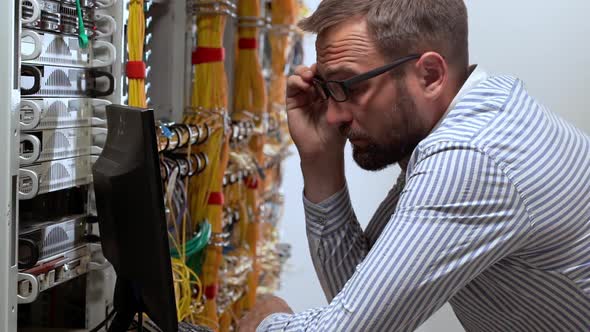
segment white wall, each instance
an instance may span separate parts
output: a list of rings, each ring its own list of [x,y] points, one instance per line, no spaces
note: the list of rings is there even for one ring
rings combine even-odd
[[[478,63],[492,73],[513,75],[521,78],[534,96],[552,109],[590,134],[590,84],[590,21],[587,16],[590,11],[590,0],[553,1],[547,0],[498,0],[494,1],[466,0],[470,17],[470,48],[472,63]],[[278,293],[297,311],[327,304],[314,272],[307,245],[301,196],[303,186],[296,151],[292,151],[296,154],[285,163],[285,217],[282,223],[282,240],[293,245],[293,254],[283,278],[283,289]],[[347,178],[355,211],[362,224],[366,225],[372,214],[395,180],[399,171],[396,166],[378,173],[372,173],[361,170],[355,165],[347,148]],[[419,329],[420,332],[430,332],[463,331],[449,306],[445,306]],[[306,65],[315,61],[314,39],[310,36],[306,49]],[[305,0],[311,9],[317,8],[318,0]]]

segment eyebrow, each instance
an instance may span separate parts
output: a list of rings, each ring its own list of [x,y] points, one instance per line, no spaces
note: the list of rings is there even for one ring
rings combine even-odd
[[[349,77],[352,77],[360,73],[348,66],[343,66],[345,67],[331,67],[327,68],[325,72],[319,76],[322,78],[328,80],[332,78],[333,76],[338,75],[338,76],[348,74]]]

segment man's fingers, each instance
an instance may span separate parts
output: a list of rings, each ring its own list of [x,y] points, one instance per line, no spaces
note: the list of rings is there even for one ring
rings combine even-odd
[[[287,81],[286,98],[287,110],[310,107],[315,102],[318,100],[318,94],[312,82],[314,71],[317,66],[314,64],[311,68],[302,65],[297,67],[294,75],[288,77]]]
[[[293,97],[301,93],[305,93],[309,91],[312,86],[309,82],[305,82],[301,76],[295,75],[293,75],[288,78],[287,83],[287,96],[288,98]]]
[[[317,63],[314,63],[310,68],[310,69],[313,73],[315,75],[317,71]]]
[[[305,71],[310,69],[306,66],[304,65],[300,65],[295,68],[294,73],[296,75],[300,75]]]
[[[286,108],[287,110],[291,110],[300,108],[304,108],[305,106],[309,104],[309,102],[306,97],[307,96],[302,95],[298,95],[298,96],[290,98],[287,98],[286,103]]]
[[[301,65],[296,68],[294,72],[294,74],[302,77],[305,81],[309,81],[314,77],[315,73],[315,69],[316,65],[315,64],[310,67],[312,68]]]
[[[286,105],[288,110],[296,108],[300,108],[311,107],[315,103],[321,100],[317,91],[312,85],[308,85],[306,89],[295,88],[291,89],[287,88]]]
[[[326,110],[326,104],[321,100],[309,100],[305,95],[301,95],[291,98],[287,98],[286,103],[286,108],[287,112],[294,110],[303,110],[305,114],[315,117],[322,113]]]
[[[287,97],[286,100],[286,104],[287,110],[289,110],[297,108],[304,108],[312,105],[314,101],[311,94],[309,92],[305,93],[301,93],[296,95],[292,97]]]

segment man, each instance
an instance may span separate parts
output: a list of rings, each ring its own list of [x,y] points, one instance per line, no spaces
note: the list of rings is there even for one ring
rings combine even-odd
[[[258,331],[412,331],[448,301],[467,331],[590,331],[590,138],[539,104],[527,92],[522,82],[512,77],[490,77],[482,68],[468,65],[468,34],[466,9],[462,0],[324,0],[316,12],[300,24],[303,29],[317,33],[317,66],[299,68],[288,80],[287,103],[290,131],[301,158],[308,239],[313,262],[330,305],[294,314],[280,298],[264,298],[242,322],[242,330],[248,331],[261,322]],[[397,162],[403,173],[363,232],[351,207],[344,174],[343,153],[346,138],[352,143],[354,159],[364,169],[378,170]]]

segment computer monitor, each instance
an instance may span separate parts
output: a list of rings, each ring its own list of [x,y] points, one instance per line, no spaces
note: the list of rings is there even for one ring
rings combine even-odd
[[[162,182],[160,173],[153,110],[134,108],[117,105],[109,105],[106,109],[108,134],[103,151],[93,167],[94,186],[101,242],[104,255],[113,265],[117,275],[114,299],[115,317],[109,329],[114,332],[127,331],[136,313],[146,313],[155,324],[164,332],[177,331],[178,327],[168,239],[165,216]]]

